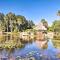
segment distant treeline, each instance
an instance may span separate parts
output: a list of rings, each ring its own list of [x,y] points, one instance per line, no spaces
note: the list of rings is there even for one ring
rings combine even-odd
[[[15,15],[14,13],[10,12],[7,14],[0,13],[0,31],[5,32],[15,32],[24,31],[28,29],[34,29],[32,28],[36,26],[35,25],[33,21],[31,20],[27,20],[24,16],[20,15]],[[58,32],[60,32],[60,19],[58,20],[54,20],[54,23],[53,21],[51,26],[48,26],[48,22],[44,19],[42,19],[39,21],[43,23],[43,24],[47,29],[47,31]],[[58,12],[58,16],[60,16],[60,9]]]
[[[0,31],[9,32],[17,31],[15,32],[22,31],[28,29],[32,29],[35,24],[34,24],[32,20],[27,20],[24,16],[20,15],[15,15],[14,13],[10,12],[9,13],[5,15],[2,13],[0,13]]]

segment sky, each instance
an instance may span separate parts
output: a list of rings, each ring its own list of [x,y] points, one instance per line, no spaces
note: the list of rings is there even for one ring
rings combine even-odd
[[[51,25],[53,21],[59,19],[59,17],[57,15],[57,11],[60,10],[60,0],[0,0],[0,12],[4,13],[5,14],[9,13],[7,12],[12,12],[16,14],[17,15],[21,15],[25,16],[27,20],[34,20],[32,21],[36,24],[40,22],[42,18],[43,19],[46,19],[48,21],[49,25]]]

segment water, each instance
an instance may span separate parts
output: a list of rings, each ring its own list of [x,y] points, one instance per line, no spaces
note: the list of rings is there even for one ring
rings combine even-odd
[[[45,49],[43,49],[39,48],[35,42],[26,44],[24,48],[20,49],[15,49],[14,52],[10,53],[4,49],[5,50],[0,51],[0,56],[2,56],[2,58],[6,58],[10,56],[12,56],[16,58],[18,57],[21,58],[25,58],[23,59],[33,57],[36,59],[34,60],[60,60],[60,57],[57,57],[57,56],[60,51],[60,49],[54,48],[52,41],[53,40],[49,40],[48,45],[47,43],[48,47]]]

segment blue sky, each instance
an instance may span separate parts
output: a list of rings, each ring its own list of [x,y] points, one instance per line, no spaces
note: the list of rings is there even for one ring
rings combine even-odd
[[[0,0],[0,12],[4,13],[5,14],[9,12],[12,12],[18,15],[19,14],[24,16],[29,20],[33,20],[35,24],[36,22],[36,24],[39,23],[42,18],[46,19],[48,21],[49,25],[55,20],[59,18],[60,17],[56,17],[58,16],[56,15],[58,10],[60,10],[60,0]]]

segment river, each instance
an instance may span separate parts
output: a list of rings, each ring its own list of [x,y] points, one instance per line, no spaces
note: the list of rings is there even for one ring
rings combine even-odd
[[[5,60],[9,60],[6,58],[10,57],[14,57],[15,59],[20,58],[22,59],[21,60],[23,59],[21,58],[26,58],[33,57],[36,59],[34,60],[58,60],[59,59],[60,60],[60,56],[59,58],[60,54],[60,49],[54,48],[54,46],[51,39],[49,39],[48,44],[47,42],[48,47],[44,49],[42,49],[37,46],[39,45],[34,42],[32,43],[27,43],[24,48],[19,49],[18,47],[18,49],[14,49],[14,51],[12,52],[7,51],[4,49],[0,51],[0,57],[5,58],[7,59]],[[59,57],[58,55],[59,53]]]

